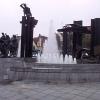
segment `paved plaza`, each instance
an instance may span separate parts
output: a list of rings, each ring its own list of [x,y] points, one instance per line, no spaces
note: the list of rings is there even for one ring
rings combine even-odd
[[[64,84],[58,83],[60,84],[54,83],[37,82],[33,82],[23,81],[21,82],[14,82],[10,84],[2,85],[1,83],[0,88],[0,100],[100,100],[100,83],[82,83],[74,84],[76,83],[72,84]]]

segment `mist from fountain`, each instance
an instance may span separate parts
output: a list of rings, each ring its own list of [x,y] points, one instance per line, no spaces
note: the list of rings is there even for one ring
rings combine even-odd
[[[63,61],[63,55],[62,54],[60,55],[57,45],[56,35],[54,30],[53,21],[50,22],[50,27],[49,31],[48,40],[45,42],[43,52],[41,56],[40,55],[39,53],[37,56],[38,63],[46,63],[61,64],[76,64],[77,63],[75,58],[74,57],[74,61],[71,55],[67,56],[69,55],[65,55],[65,59]]]

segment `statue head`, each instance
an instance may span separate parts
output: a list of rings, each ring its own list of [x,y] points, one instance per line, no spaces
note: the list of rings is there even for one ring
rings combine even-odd
[[[2,31],[2,36],[4,36],[4,33]]]
[[[28,6],[24,3],[23,2],[24,7],[26,7]]]

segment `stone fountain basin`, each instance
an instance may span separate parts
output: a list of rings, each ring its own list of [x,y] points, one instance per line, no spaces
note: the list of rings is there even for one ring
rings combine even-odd
[[[1,68],[0,73],[0,81],[7,80],[15,81],[24,80],[42,81],[51,82],[64,82],[69,83],[73,82],[71,83],[78,82],[100,82],[100,64],[56,64],[40,63],[34,63],[32,58],[22,59],[24,58],[0,58],[0,70]]]

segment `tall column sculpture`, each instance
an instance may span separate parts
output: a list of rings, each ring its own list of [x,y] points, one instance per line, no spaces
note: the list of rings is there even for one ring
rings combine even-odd
[[[22,8],[23,8],[24,16],[22,16],[22,21],[21,22],[22,26],[21,37],[21,51],[20,56],[23,57],[32,57],[32,51],[33,37],[33,31],[35,27],[36,23],[37,25],[38,20],[37,20],[33,17],[32,16],[29,6],[28,8],[27,5],[24,3],[19,6]]]

